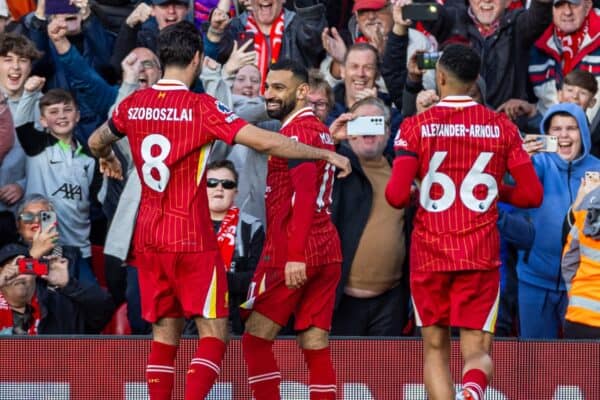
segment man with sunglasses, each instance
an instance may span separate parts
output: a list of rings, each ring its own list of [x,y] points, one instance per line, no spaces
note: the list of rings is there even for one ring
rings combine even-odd
[[[195,319],[200,339],[186,376],[186,400],[205,399],[220,372],[220,365],[224,356],[228,313],[226,271],[211,224],[204,185],[207,160],[212,143],[219,139],[231,144],[235,142],[278,157],[325,160],[341,169],[344,176],[349,173],[349,160],[332,152],[302,144],[277,134],[249,125],[210,95],[193,93],[189,89],[197,78],[202,66],[203,47],[197,30],[192,23],[183,21],[162,30],[158,39],[158,56],[164,68],[164,77],[150,89],[136,92],[119,104],[110,120],[97,129],[88,141],[89,147],[99,159],[100,168],[107,177],[120,178],[122,174],[120,163],[111,148],[112,143],[127,135],[132,150],[134,162],[142,183],[142,196],[134,236],[134,245],[141,293],[143,318],[153,323],[153,340],[147,366],[148,391],[152,400],[170,400],[175,378],[174,363],[185,317]]]

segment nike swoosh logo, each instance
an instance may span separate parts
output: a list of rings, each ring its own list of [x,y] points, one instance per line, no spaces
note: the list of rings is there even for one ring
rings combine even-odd
[[[50,164],[56,164],[64,162],[59,160],[59,161],[50,160]]]

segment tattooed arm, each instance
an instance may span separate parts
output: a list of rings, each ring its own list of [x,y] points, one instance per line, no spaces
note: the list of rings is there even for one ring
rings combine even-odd
[[[112,132],[107,121],[95,130],[88,140],[88,145],[93,155],[99,159],[99,168],[101,173],[108,177],[121,180],[123,179],[122,168],[120,162],[112,150],[112,143],[120,139],[120,137],[112,133]]]

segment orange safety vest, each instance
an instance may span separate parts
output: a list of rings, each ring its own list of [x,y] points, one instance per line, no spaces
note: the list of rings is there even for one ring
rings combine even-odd
[[[562,267],[568,290],[569,302],[566,315],[568,321],[594,327],[600,327],[600,240],[587,236],[583,232],[584,224],[588,210],[584,209],[573,212],[575,222],[568,236],[563,254]],[[569,276],[573,277],[569,283]],[[570,273],[564,273],[570,269]]]

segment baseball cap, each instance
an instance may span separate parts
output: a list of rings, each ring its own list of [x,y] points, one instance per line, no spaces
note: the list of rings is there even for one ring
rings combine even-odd
[[[45,7],[45,15],[68,14],[76,14],[79,12],[79,8],[78,8],[73,5],[69,3],[69,0],[46,0]]]
[[[556,5],[560,3],[567,2],[568,2],[574,5],[579,5],[581,2],[581,0],[553,0],[553,5]]]
[[[29,255],[27,247],[15,243],[11,243],[4,246],[0,248],[0,265],[4,264],[8,260],[20,255],[27,256]]]
[[[386,0],[355,0],[354,5],[352,11],[355,12],[361,10],[378,10],[385,7],[388,3],[388,1]]]
[[[162,5],[174,3],[181,4],[188,6],[189,6],[189,1],[187,0],[152,0],[152,5]]]
[[[10,17],[9,12],[7,5],[6,0],[0,0],[0,17],[8,18]]]

